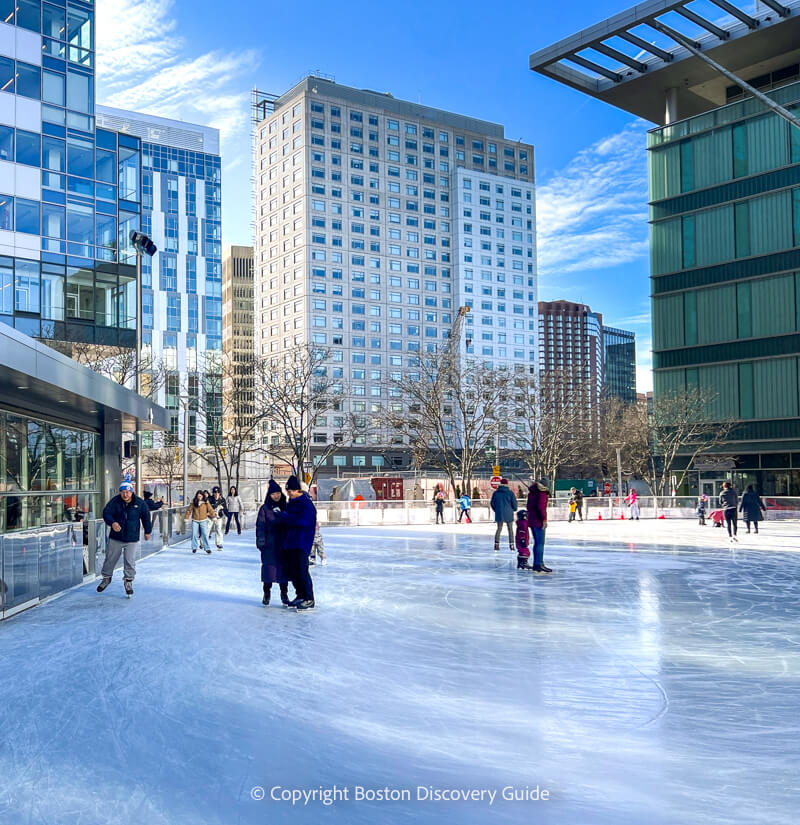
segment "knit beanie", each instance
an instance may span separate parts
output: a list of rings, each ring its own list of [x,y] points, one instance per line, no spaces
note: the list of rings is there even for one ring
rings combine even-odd
[[[299,491],[302,489],[299,481],[295,475],[291,475],[288,479],[286,483],[286,489]]]

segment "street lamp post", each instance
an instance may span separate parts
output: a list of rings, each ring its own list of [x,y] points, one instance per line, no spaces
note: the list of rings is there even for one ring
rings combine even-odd
[[[130,234],[130,240],[136,252],[136,363],[135,390],[137,395],[141,395],[141,372],[143,327],[142,308],[143,304],[142,295],[142,255],[146,254],[151,257],[156,253],[157,247],[148,236],[134,230]],[[136,441],[136,491],[141,498],[143,494],[142,465],[142,442],[141,431],[137,418]]]

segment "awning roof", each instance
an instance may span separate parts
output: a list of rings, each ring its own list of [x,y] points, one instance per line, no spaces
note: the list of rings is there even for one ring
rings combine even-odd
[[[693,116],[725,104],[728,81],[669,36],[671,30],[683,36],[746,81],[800,63],[800,0],[690,0],[649,0],[529,56],[529,68],[654,123],[663,124],[665,112],[664,98],[668,89],[675,89],[680,118]]]

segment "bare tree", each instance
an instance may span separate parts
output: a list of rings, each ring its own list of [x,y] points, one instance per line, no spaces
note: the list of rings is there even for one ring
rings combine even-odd
[[[452,489],[470,490],[477,466],[485,461],[484,450],[486,443],[493,442],[506,425],[513,408],[510,375],[504,371],[491,369],[471,361],[462,363],[456,359],[428,357],[420,360],[413,370],[391,382],[389,395],[399,401],[391,402],[384,418],[387,430],[401,436],[410,446],[418,469],[424,462],[446,473]]]
[[[148,452],[144,457],[144,463],[151,480],[162,480],[167,486],[168,506],[172,507],[172,484],[182,477],[183,467],[183,447],[176,444],[171,444]]]
[[[330,365],[331,355],[329,350],[307,344],[300,344],[271,358],[257,359],[255,363],[257,395],[256,411],[261,433],[260,450],[274,458],[291,463],[299,477],[309,474],[312,484],[319,468],[327,458],[350,444],[356,431],[367,433],[367,421],[357,421],[353,414],[343,412],[342,398],[348,393],[341,379],[332,377]],[[327,430],[331,423],[334,429],[333,438],[314,438],[314,429]],[[312,460],[312,448],[316,461]]]
[[[588,409],[590,396],[589,389],[582,381],[579,373],[563,372],[548,372],[540,378],[530,375],[516,376],[514,384],[515,408],[513,418],[517,423],[513,438],[517,445],[517,453],[527,466],[535,478],[548,477],[552,490],[560,468],[585,464],[590,454],[590,443],[594,427],[594,417]]]
[[[718,393],[697,388],[691,388],[660,396],[654,400],[650,410],[646,404],[609,403],[604,411],[602,433],[607,444],[619,444],[623,465],[631,474],[640,475],[648,484],[656,496],[668,495],[671,477],[676,476],[675,489],[681,487],[695,459],[703,453],[716,451],[728,441],[734,422],[730,420],[718,420],[713,411]],[[685,460],[685,467],[680,470],[674,469],[679,456]]]

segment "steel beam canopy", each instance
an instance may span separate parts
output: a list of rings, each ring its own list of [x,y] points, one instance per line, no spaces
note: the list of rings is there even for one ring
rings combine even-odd
[[[725,105],[730,81],[682,45],[688,42],[746,81],[780,70],[785,77],[787,67],[800,63],[800,0],[761,0],[756,11],[749,0],[648,0],[529,56],[530,69],[656,124],[665,123],[665,99],[670,96],[672,113],[683,119]]]

